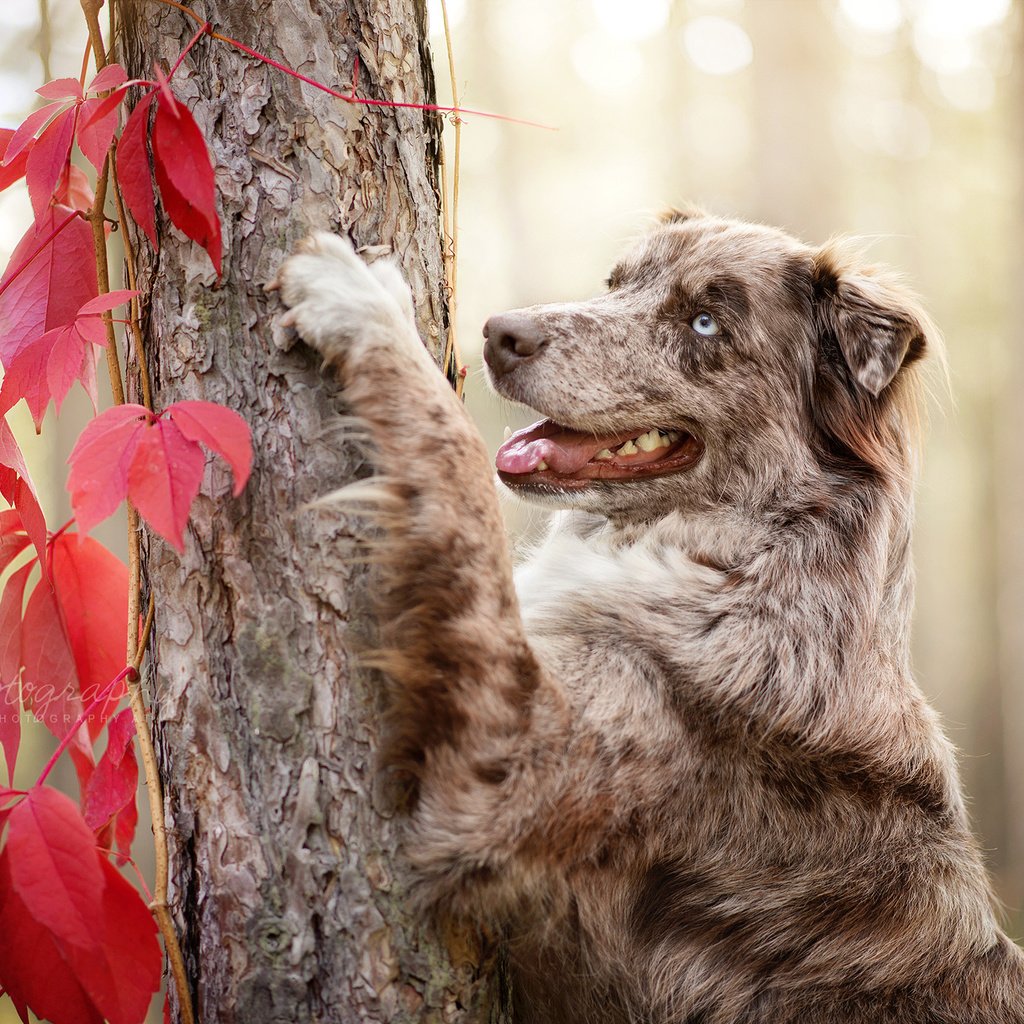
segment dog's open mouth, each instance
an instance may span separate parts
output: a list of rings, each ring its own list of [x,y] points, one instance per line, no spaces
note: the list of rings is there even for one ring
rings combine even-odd
[[[678,429],[659,428],[608,435],[597,435],[573,430],[546,419],[513,434],[498,449],[495,461],[501,480],[510,486],[543,484],[567,489],[583,487],[594,481],[636,480],[685,470],[697,462],[704,450],[703,443],[694,435]]]

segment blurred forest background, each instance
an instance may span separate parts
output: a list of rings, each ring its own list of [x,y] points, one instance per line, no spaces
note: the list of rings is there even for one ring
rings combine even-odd
[[[669,204],[693,200],[714,212],[776,224],[814,243],[839,233],[866,238],[874,257],[903,269],[946,334],[953,394],[935,403],[918,502],[915,659],[918,678],[962,752],[962,768],[974,820],[1015,935],[1024,932],[1024,414],[1024,34],[1024,5],[1005,0],[447,0],[462,105],[544,122],[556,132],[470,116],[462,129],[459,235],[458,343],[471,369],[465,395],[493,450],[505,425],[529,422],[530,414],[497,403],[480,376],[480,325],[502,308],[596,294],[618,252]],[[49,78],[78,74],[85,37],[78,0],[25,0],[0,6],[0,126],[15,126],[39,101],[32,90]],[[73,391],[58,422],[50,413],[38,440],[23,406],[12,414],[52,527],[68,518],[64,459],[90,410],[82,393]],[[21,186],[0,195],[0,258],[4,263],[32,217]],[[440,6],[430,9],[440,103],[450,96]],[[520,534],[538,528],[541,513],[509,508],[510,525]],[[123,523],[107,522],[95,532],[116,551],[123,545]],[[40,753],[53,742],[38,735]]]

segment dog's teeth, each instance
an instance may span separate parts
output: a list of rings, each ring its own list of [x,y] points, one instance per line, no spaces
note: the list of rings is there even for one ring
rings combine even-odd
[[[548,469],[548,465],[545,461],[541,460],[536,467],[536,471],[543,471]]]
[[[507,441],[511,436],[513,432],[510,426],[506,425],[504,429],[503,440]]]
[[[597,460],[606,460],[614,458],[612,451],[606,448],[601,450],[594,458]]]
[[[668,431],[667,435],[669,442],[674,444],[679,438],[681,436],[679,432],[675,431]]]
[[[642,452],[653,452],[655,448],[660,446],[660,441],[656,430],[648,430],[646,434],[641,434],[637,439],[637,447]]]
[[[623,455],[629,455],[636,454],[639,449],[632,439],[623,444],[618,448],[616,450],[616,454]]]

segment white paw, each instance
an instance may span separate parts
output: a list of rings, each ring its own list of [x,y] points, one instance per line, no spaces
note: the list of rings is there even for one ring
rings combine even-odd
[[[413,325],[413,304],[408,288],[394,264],[382,262],[369,266],[359,257],[346,239],[324,232],[318,232],[307,237],[281,266],[276,280],[267,285],[268,290],[280,290],[282,300],[289,310],[280,320],[281,326],[293,326],[306,343],[317,349],[328,362],[349,354],[359,359],[364,349],[376,345],[408,345],[410,333],[417,346],[421,347]]]

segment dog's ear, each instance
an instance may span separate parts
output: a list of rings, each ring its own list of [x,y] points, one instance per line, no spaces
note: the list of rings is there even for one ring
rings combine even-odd
[[[813,265],[814,304],[819,335],[825,349],[832,343],[837,346],[854,383],[876,398],[890,384],[902,367],[920,358],[925,352],[928,320],[912,295],[893,280],[874,270],[851,266],[836,246],[827,246],[815,254]]]
[[[684,223],[689,220],[706,218],[710,215],[703,209],[692,203],[686,202],[677,206],[672,206],[662,212],[658,219],[661,224],[667,225]]]

